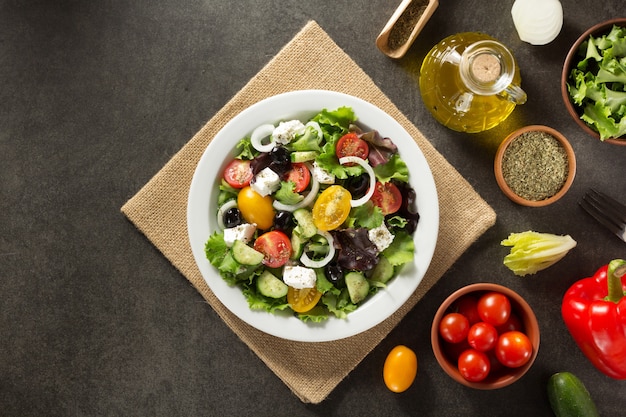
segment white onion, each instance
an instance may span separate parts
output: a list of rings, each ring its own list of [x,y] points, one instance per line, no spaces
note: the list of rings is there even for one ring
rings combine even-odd
[[[251,137],[251,143],[254,148],[260,152],[269,152],[273,149],[275,145],[275,141],[272,135],[275,128],[272,124],[264,124],[259,126],[252,132]],[[263,140],[269,137],[269,142],[266,144],[263,143]]]
[[[313,167],[308,163],[304,164],[311,173],[311,188],[308,194],[298,203],[291,205],[284,204],[276,200],[273,203],[274,209],[292,212],[300,208],[309,206],[315,199],[319,191],[319,183],[316,177],[312,174]]]
[[[328,252],[323,259],[317,261],[310,259],[305,250],[301,256],[300,260],[302,264],[308,267],[313,268],[321,268],[328,264],[334,257],[335,253],[334,241],[332,235],[325,231],[318,230],[318,234],[322,236],[327,240],[329,248]]]
[[[375,174],[372,167],[370,166],[368,162],[361,158],[354,156],[347,156],[339,159],[339,163],[343,165],[347,163],[356,163],[364,168],[367,173],[369,177],[369,185],[368,192],[362,197],[356,200],[351,200],[351,207],[357,207],[362,205],[369,201],[374,192],[375,188],[375,180],[376,182]]]
[[[562,6],[559,0],[516,0],[512,6],[511,13],[515,27],[521,40],[534,45],[544,45],[549,43],[555,39],[561,31],[563,23],[563,11]]]
[[[226,211],[230,209],[230,208],[237,207],[237,200],[235,199],[231,199],[222,205],[218,210],[217,216],[217,220],[218,226],[220,230],[223,230],[225,227],[223,220],[224,215]]]
[[[316,131],[319,139],[323,138],[323,133],[318,123],[314,121],[310,121],[305,124],[306,127],[312,126]]]

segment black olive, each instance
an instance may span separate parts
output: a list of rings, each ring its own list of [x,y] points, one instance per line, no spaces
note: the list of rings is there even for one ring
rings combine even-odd
[[[225,228],[232,228],[237,226],[243,223],[241,213],[239,209],[235,207],[233,207],[225,211],[223,215],[223,220]]]
[[[353,199],[357,199],[364,196],[368,190],[369,186],[369,174],[363,174],[358,176],[349,177],[344,184],[344,186],[351,194]]]
[[[274,225],[275,229],[285,232],[285,233],[290,234],[292,230],[295,226],[295,222],[292,213],[288,211],[278,210],[274,217]]]
[[[330,282],[337,288],[341,288],[345,287],[345,281],[344,276],[343,269],[340,265],[336,264],[328,264],[324,269],[325,275],[329,282]]]
[[[278,146],[273,149],[270,153],[271,162],[269,166],[271,169],[281,177],[288,172],[291,168],[291,163],[290,154],[288,150],[282,146]]]

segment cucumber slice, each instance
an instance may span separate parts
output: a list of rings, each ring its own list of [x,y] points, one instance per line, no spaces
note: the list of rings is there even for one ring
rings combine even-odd
[[[319,154],[315,151],[295,151],[297,152],[292,152],[290,155],[291,162],[305,162],[314,160]]]
[[[300,234],[301,237],[305,239],[309,239],[317,233],[317,228],[314,223],[312,214],[309,210],[304,208],[300,208],[293,212],[293,216],[297,224],[296,228],[297,228],[296,232]]]
[[[295,260],[300,259],[304,251],[305,244],[307,240],[303,238],[297,233],[292,233],[291,239],[292,253],[290,259]]]
[[[382,283],[386,283],[394,276],[395,272],[394,266],[388,261],[386,257],[380,255],[379,260],[376,266],[373,270],[370,279],[374,281]]]
[[[369,283],[362,273],[354,271],[349,271],[345,276],[345,281],[352,304],[357,304],[364,300],[367,296],[369,292]]]
[[[288,286],[281,280],[269,271],[266,270],[257,278],[256,283],[258,291],[263,295],[267,297],[274,298],[280,298],[286,296],[288,291]]]
[[[235,240],[232,247],[232,254],[234,259],[238,262],[243,265],[248,265],[252,266],[261,264],[264,258],[264,254],[247,245],[243,241],[239,240]]]

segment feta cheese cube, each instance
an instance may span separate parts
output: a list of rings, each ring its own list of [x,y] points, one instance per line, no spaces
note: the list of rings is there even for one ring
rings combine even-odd
[[[278,174],[276,173],[268,167],[266,167],[257,174],[254,178],[250,185],[252,189],[262,196],[266,196],[272,193],[278,189],[280,185],[281,180]]]
[[[240,240],[247,244],[250,241],[254,234],[257,228],[257,224],[251,223],[253,224],[246,223],[238,225],[232,228],[226,228],[223,233],[225,242],[227,246],[231,247],[235,240]]]
[[[315,287],[316,283],[316,274],[313,269],[300,266],[294,266],[286,265],[283,270],[283,279],[284,283],[291,287],[298,289],[309,288]]]
[[[291,142],[296,136],[296,135],[303,134],[305,130],[305,125],[301,121],[297,120],[293,120],[285,122],[280,122],[278,126],[274,130],[272,136],[278,143],[283,144],[287,144]]]
[[[313,166],[313,175],[317,180],[319,183],[324,184],[334,184],[335,182],[335,175],[329,172],[318,166],[317,162],[314,161]]]
[[[375,228],[368,230],[368,236],[370,240],[374,243],[377,248],[379,252],[381,252],[390,246],[393,241],[394,236],[387,228],[383,222],[381,225]]]

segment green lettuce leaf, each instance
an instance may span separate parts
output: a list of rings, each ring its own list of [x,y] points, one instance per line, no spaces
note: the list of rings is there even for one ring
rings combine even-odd
[[[274,198],[284,204],[289,205],[293,205],[298,203],[304,199],[304,196],[296,192],[295,191],[295,183],[292,181],[282,181],[278,190],[274,193]]]
[[[398,266],[410,262],[414,259],[414,254],[415,248],[412,236],[403,231],[400,231],[395,234],[393,241],[389,247],[385,249],[382,253],[393,266]]]
[[[548,268],[563,258],[577,243],[568,234],[564,236],[546,233],[540,233],[532,231],[517,233],[511,233],[508,238],[502,241],[501,245],[511,247],[510,253],[504,257],[504,265],[508,267],[516,275],[523,276],[529,274],[534,274],[539,271]]]
[[[387,163],[377,165],[373,168],[376,176],[379,181],[384,183],[389,181],[392,179],[396,179],[403,182],[408,182],[409,172],[406,163],[402,160],[398,154],[393,154]]]

